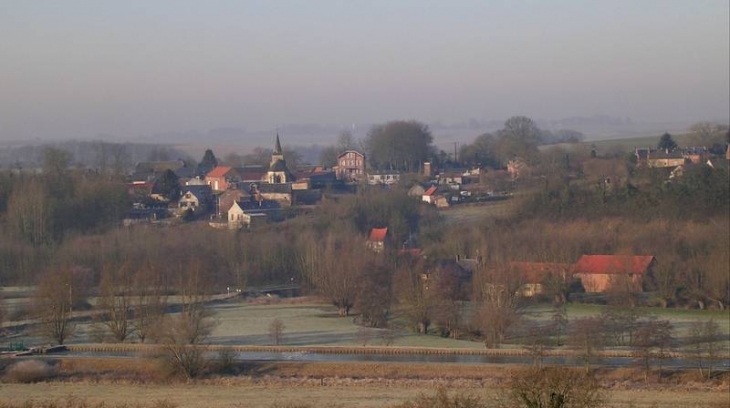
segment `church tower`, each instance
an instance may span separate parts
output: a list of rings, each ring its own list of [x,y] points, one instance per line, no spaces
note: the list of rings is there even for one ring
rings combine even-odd
[[[277,131],[276,137],[275,144],[270,164],[270,167],[273,167],[276,161],[280,160],[284,160],[283,151],[281,145],[279,135]]]
[[[289,170],[285,161],[278,132],[277,131],[275,144],[268,173],[267,174],[267,181],[271,184],[280,184],[293,182],[295,179],[293,175]]]

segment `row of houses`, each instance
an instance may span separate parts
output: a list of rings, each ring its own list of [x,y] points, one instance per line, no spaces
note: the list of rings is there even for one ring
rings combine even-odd
[[[663,149],[641,148],[635,148],[635,157],[639,166],[653,168],[672,168],[689,163],[698,164],[704,163],[713,156],[706,147],[689,147],[687,148]]]

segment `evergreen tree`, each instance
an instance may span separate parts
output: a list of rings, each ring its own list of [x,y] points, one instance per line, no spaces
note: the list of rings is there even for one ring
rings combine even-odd
[[[658,148],[663,150],[667,150],[671,151],[677,147],[677,143],[673,140],[672,136],[668,133],[664,133],[661,137],[658,144]]]
[[[197,168],[198,175],[204,176],[216,167],[218,166],[218,161],[211,149],[206,149],[202,159]]]
[[[157,189],[161,195],[167,198],[172,201],[177,200],[181,193],[181,188],[179,184],[179,178],[172,170],[168,169],[163,174],[157,181]]]

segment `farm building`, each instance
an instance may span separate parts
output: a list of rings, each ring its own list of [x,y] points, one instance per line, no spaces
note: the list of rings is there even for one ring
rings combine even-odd
[[[642,292],[644,276],[648,274],[656,263],[655,256],[605,255],[583,255],[573,266],[573,275],[580,280],[586,292],[594,292],[599,293],[609,291],[613,289],[634,292]]]

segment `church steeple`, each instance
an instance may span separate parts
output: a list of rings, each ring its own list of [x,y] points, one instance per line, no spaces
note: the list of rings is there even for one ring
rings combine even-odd
[[[286,183],[294,181],[295,177],[291,173],[287,167],[286,161],[285,161],[279,135],[277,131],[275,144],[267,177],[268,183],[273,184]]]
[[[274,149],[273,154],[278,155],[282,155],[282,149],[279,137],[278,131],[277,130],[276,136],[276,140]]]

